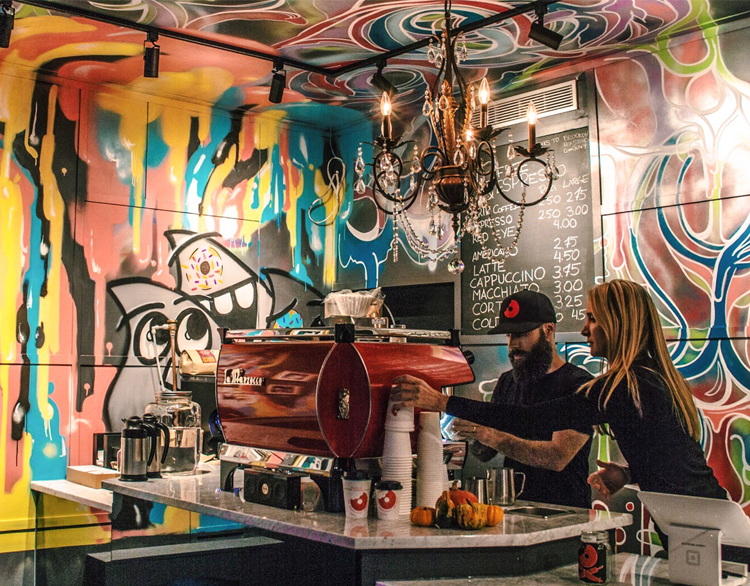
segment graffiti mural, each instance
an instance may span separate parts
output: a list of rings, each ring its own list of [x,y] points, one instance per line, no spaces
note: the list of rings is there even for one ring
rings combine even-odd
[[[5,61],[0,67],[0,210],[4,222],[0,234],[4,276],[0,290],[0,411],[5,431],[0,438],[0,533],[30,532],[33,550],[34,509],[29,486],[31,481],[64,478],[66,465],[91,463],[92,433],[119,428],[124,417],[141,412],[161,385],[172,386],[167,349],[150,328],[174,317],[178,322],[178,348],[219,348],[222,327],[293,327],[311,323],[320,309],[307,303],[321,298],[335,283],[335,243],[346,219],[314,223],[307,214],[312,206],[325,217],[352,205],[343,170],[327,163],[347,160],[330,127],[311,122],[328,119],[352,127],[364,122],[356,112],[333,115],[327,106],[310,105],[302,116],[294,104],[268,108],[266,96],[256,101],[253,92],[232,87],[233,63],[204,76],[195,71],[167,74],[157,82],[166,92],[145,93],[137,63],[128,59],[137,50],[125,42],[106,45],[111,57],[103,57],[103,44],[90,44],[91,82],[106,84],[80,86],[62,79],[45,77],[31,65],[66,67],[71,63],[51,55],[65,55],[87,39],[87,27],[68,29],[62,39],[53,19],[42,19],[31,36],[47,34],[50,44],[16,46],[28,63],[23,71]],[[0,555],[29,550],[29,538],[4,540]],[[194,88],[190,105],[169,98],[183,84]],[[151,522],[175,525],[168,532],[186,526],[168,516],[162,519],[151,516]],[[248,79],[264,75],[265,63],[241,73]],[[97,526],[94,539],[99,541],[108,529]],[[23,570],[10,568],[0,581]],[[83,513],[80,523],[89,523],[93,517]],[[156,373],[156,356],[164,369]]]
[[[439,277],[434,259],[390,255],[392,221],[376,209],[369,196],[351,193],[352,166],[360,143],[373,140],[371,69],[331,82],[304,72],[291,72],[283,105],[269,105],[267,84],[272,64],[164,42],[160,78],[142,77],[142,33],[20,6],[10,49],[0,52],[0,249],[3,258],[0,310],[0,534],[25,536],[4,541],[0,554],[33,548],[34,517],[29,482],[64,477],[66,464],[89,463],[93,433],[116,428],[123,417],[141,412],[158,388],[172,386],[167,345],[150,328],[176,318],[179,349],[218,347],[222,327],[294,327],[311,323],[320,309],[311,304],[333,288],[433,282]],[[747,34],[712,28],[719,20],[736,18],[749,3],[732,3],[735,13],[709,1],[568,0],[551,20],[567,38],[558,53],[525,43],[527,17],[469,40],[472,57],[467,63],[477,77],[487,73],[498,91],[556,77],[567,59],[575,72],[593,67],[598,134],[593,165],[601,182],[603,239],[594,246],[604,256],[605,276],[630,278],[646,284],[657,302],[675,361],[692,384],[704,421],[704,448],[724,487],[750,513],[750,361],[750,204],[748,167],[750,72],[746,62]],[[93,10],[137,12],[145,22],[173,27],[172,16],[187,19],[179,24],[224,35],[244,27],[260,49],[301,58],[327,59],[322,42],[367,53],[388,49],[433,29],[435,2],[372,2],[354,5],[338,2],[287,2],[283,11],[248,2],[228,20],[195,3],[89,2]],[[434,75],[421,54],[392,63],[405,135],[422,143],[428,139],[425,119],[419,115],[425,80]],[[491,390],[494,366],[505,360],[503,347],[487,347],[480,391]],[[455,7],[463,20],[495,11],[497,4],[476,0]],[[623,51],[588,65],[580,59],[597,48]],[[568,358],[589,368],[585,348],[567,345]],[[178,525],[169,515],[150,515],[151,522]],[[675,41],[672,37],[685,30],[704,33]],[[634,39],[650,43],[633,49]]]
[[[750,362],[748,358],[750,263],[750,199],[747,190],[748,125],[747,114],[750,109],[750,71],[745,64],[730,56],[747,42],[740,31],[651,51],[638,51],[633,60],[599,68],[596,72],[599,100],[605,265],[608,277],[630,278],[647,286],[660,311],[674,361],[691,385],[703,419],[703,446],[711,466],[733,499],[750,512],[750,462],[746,448],[750,429]],[[643,515],[642,533],[651,536],[648,515]],[[627,79],[628,91],[623,92],[622,80]],[[644,539],[644,550],[651,546],[651,540]]]

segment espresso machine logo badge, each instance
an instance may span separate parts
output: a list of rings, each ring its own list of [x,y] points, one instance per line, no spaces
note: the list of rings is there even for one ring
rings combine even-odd
[[[347,420],[349,419],[350,405],[350,391],[345,388],[340,388],[337,395],[338,401],[338,419]]]
[[[253,377],[245,376],[245,371],[241,368],[235,368],[233,369],[226,369],[224,384],[231,385],[239,385],[262,386],[265,384],[265,377]]]

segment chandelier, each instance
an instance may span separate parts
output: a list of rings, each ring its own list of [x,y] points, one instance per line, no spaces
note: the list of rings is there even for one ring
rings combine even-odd
[[[460,259],[460,242],[465,235],[473,236],[487,254],[489,250],[484,238],[480,238],[483,226],[489,225],[495,244],[503,238],[491,223],[481,221],[491,216],[489,203],[496,193],[519,208],[515,235],[510,245],[493,247],[493,253],[504,258],[516,252],[523,222],[524,209],[545,199],[558,175],[553,151],[536,142],[536,112],[532,102],[527,113],[529,137],[528,148],[513,145],[511,134],[507,155],[508,165],[500,165],[495,142],[497,136],[508,128],[495,129],[488,123],[489,83],[483,78],[477,90],[474,84],[467,84],[457,65],[469,56],[461,34],[452,34],[450,0],[446,0],[442,34],[431,38],[427,53],[428,61],[439,69],[434,84],[426,89],[422,112],[429,120],[435,143],[421,150],[414,143],[410,160],[402,157],[413,141],[405,141],[393,133],[391,100],[387,92],[383,92],[380,105],[382,114],[381,135],[375,139],[373,163],[365,164],[360,144],[355,165],[356,181],[353,189],[360,194],[366,191],[365,174],[367,166],[371,168],[373,198],[380,211],[393,216],[393,236],[391,247],[394,262],[398,261],[398,229],[402,230],[409,245],[420,257],[442,260],[452,257],[447,268],[453,275],[462,272],[465,264]],[[415,230],[407,212],[424,193],[430,219],[428,231],[436,245]],[[530,170],[533,165],[541,165],[545,180],[536,199],[527,200],[527,189],[530,184]],[[513,199],[500,185],[505,178],[517,179],[522,188],[520,199]],[[453,238],[445,238],[443,212],[451,217]],[[471,121],[479,105],[479,127],[474,127]]]

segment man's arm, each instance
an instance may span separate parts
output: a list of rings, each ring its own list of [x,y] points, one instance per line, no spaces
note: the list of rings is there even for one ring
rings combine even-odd
[[[512,459],[530,466],[557,471],[563,470],[588,440],[589,435],[572,430],[565,430],[554,432],[551,440],[547,441],[525,440],[511,434],[487,427],[475,425],[469,422],[461,422],[455,421],[453,429],[468,439],[475,439],[480,443],[506,455]]]

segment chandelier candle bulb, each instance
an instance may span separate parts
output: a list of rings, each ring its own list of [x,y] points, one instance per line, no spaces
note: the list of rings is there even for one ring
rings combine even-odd
[[[478,96],[480,103],[480,127],[485,129],[488,125],[488,106],[490,99],[490,93],[489,84],[486,77],[482,79]]]
[[[383,92],[381,100],[381,112],[383,116],[381,129],[384,139],[392,139],[392,124],[391,119],[392,105],[389,97],[387,93]]]
[[[537,114],[536,109],[533,102],[531,102],[528,109],[527,114],[528,127],[529,143],[528,149],[531,154],[536,143],[536,128]]]

